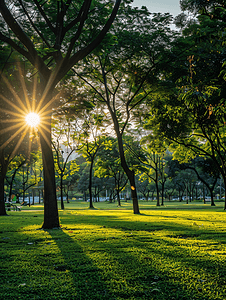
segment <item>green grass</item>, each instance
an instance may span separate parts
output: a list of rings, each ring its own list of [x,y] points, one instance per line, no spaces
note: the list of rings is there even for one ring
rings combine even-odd
[[[0,217],[0,255],[1,259],[0,274],[0,299],[90,299],[111,300],[132,299],[165,300],[182,299],[193,300],[226,299],[226,216],[223,210],[223,203],[217,203],[217,207],[212,207],[208,204],[195,203],[189,204],[168,203],[163,207],[156,207],[154,202],[140,202],[141,215],[133,215],[131,202],[124,203],[119,209],[116,203],[94,203],[96,209],[87,209],[88,204],[83,202],[73,202],[65,205],[65,211],[59,210],[61,229],[45,230],[40,230],[43,220],[43,205],[37,205],[23,208],[21,212],[8,212],[8,216]]]

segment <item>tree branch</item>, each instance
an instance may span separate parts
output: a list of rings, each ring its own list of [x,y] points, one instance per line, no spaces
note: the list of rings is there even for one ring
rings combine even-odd
[[[31,62],[33,66],[37,68],[40,73],[47,79],[49,78],[50,72],[48,68],[45,64],[43,60],[39,57],[37,52],[35,49],[33,44],[29,38],[22,29],[10,12],[6,5],[4,0],[0,0],[0,11],[4,19],[7,24],[11,29],[19,40],[28,50],[28,52],[27,52],[20,47],[18,47],[14,41],[8,38],[7,37],[7,42],[16,50],[20,50],[19,54],[20,53],[26,57]],[[1,40],[4,37],[1,33],[0,36]],[[6,38],[5,36],[5,40],[6,42]]]
[[[77,31],[72,39],[71,39],[69,47],[65,58],[66,60],[69,59],[70,56],[74,46],[81,33],[84,26],[85,21],[87,18],[89,10],[92,0],[86,0],[88,1],[84,1],[81,9],[79,13],[80,15],[80,23]]]
[[[67,61],[66,60],[66,65],[62,71],[62,74],[65,75],[77,62],[81,60],[89,54],[101,43],[104,38],[106,34],[110,28],[115,18],[119,8],[121,1],[122,0],[116,0],[114,7],[110,16],[108,20],[103,28],[97,37],[87,46],[80,50],[76,53]]]
[[[56,29],[52,24],[48,18],[44,11],[37,0],[33,0],[40,13],[46,22],[46,23],[50,29],[55,35],[56,33]]]
[[[28,13],[23,4],[21,0],[18,0],[23,10],[29,21],[31,25],[37,33],[45,43],[46,43],[47,47],[51,48],[51,47],[47,40],[45,39],[43,35],[38,29],[35,25]]]

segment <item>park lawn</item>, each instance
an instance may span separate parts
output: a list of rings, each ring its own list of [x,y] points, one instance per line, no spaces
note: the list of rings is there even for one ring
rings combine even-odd
[[[175,201],[164,201],[164,209],[201,209],[212,209],[210,206],[210,202],[208,202],[204,205],[202,201],[192,201],[187,204],[186,201],[181,202]],[[121,205],[119,208],[117,201],[110,203],[108,201],[94,202],[92,203],[96,209],[109,210],[115,209],[116,210],[133,210],[132,200],[125,201],[121,201]],[[89,208],[89,202],[71,200],[70,203],[64,202],[65,210],[70,210],[76,209],[76,210]],[[139,206],[141,210],[158,209],[162,209],[162,206],[158,207],[156,205],[156,201],[151,201],[139,200]],[[36,203],[35,205],[27,206],[23,206],[20,208],[24,211],[29,210],[43,210],[43,203],[40,204]],[[221,211],[222,211],[224,207],[224,201],[215,200],[216,205],[215,209]],[[61,206],[58,200],[58,205],[59,211]]]
[[[141,203],[141,215],[133,215],[131,208],[131,203],[124,203],[120,209],[115,204],[95,203],[96,209],[87,209],[87,203],[75,202],[65,205],[66,209],[59,211],[61,225],[61,229],[40,230],[43,220],[43,212],[40,208],[35,211],[35,206],[19,212],[8,212],[8,216],[0,216],[0,255],[1,259],[0,276],[0,299],[82,299],[86,300],[105,299],[109,300],[134,299],[162,300],[185,299],[189,300],[226,299],[226,216],[221,206],[214,207],[199,205],[182,206],[176,203],[164,207],[156,208],[154,204],[147,207],[145,202]]]

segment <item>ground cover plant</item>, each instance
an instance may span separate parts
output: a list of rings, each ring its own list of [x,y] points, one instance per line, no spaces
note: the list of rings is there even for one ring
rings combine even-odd
[[[199,204],[184,205],[175,203],[166,203],[166,207],[156,208],[152,202],[144,202],[140,204],[141,214],[133,215],[131,202],[123,203],[122,207],[117,208],[115,204],[95,203],[96,209],[87,209],[87,203],[77,202],[67,204],[64,211],[59,210],[61,229],[42,230],[41,226],[43,221],[43,212],[41,206],[26,208],[19,212],[9,211],[8,216],[0,217],[0,256],[1,260],[0,275],[0,299],[113,299],[117,300],[126,299],[156,299],[161,300],[172,299],[198,299],[202,300],[217,299],[226,299],[226,233],[225,214],[220,204],[216,207]]]

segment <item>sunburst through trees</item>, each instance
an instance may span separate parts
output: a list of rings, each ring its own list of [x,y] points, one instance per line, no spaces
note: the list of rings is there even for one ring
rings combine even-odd
[[[36,100],[39,95],[36,78],[34,78],[31,89],[31,83],[27,84],[20,67],[19,70],[19,80],[20,88],[15,91],[15,88],[9,80],[5,77],[1,77],[5,86],[4,91],[7,87],[7,94],[0,93],[1,108],[0,131],[0,138],[1,142],[0,147],[0,151],[5,149],[13,144],[13,149],[10,154],[11,159],[15,156],[21,145],[26,135],[29,134],[29,144],[27,148],[27,156],[31,151],[31,144],[34,140],[34,137],[38,138],[38,131],[45,137],[45,133],[48,129],[47,127],[49,115],[51,113],[51,109],[47,109],[55,99],[55,98],[51,101],[46,106],[42,106],[43,100],[38,101]]]
[[[27,114],[25,118],[27,125],[31,126],[32,127],[37,127],[39,125],[40,121],[40,119],[39,114],[38,114],[34,112],[31,112]]]

